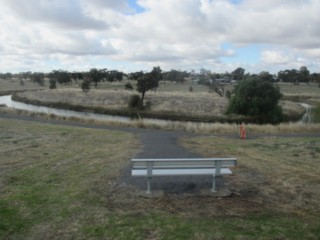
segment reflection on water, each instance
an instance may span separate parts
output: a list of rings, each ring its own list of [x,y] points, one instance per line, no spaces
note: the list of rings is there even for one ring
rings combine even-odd
[[[57,116],[72,117],[76,117],[84,119],[90,119],[106,121],[128,122],[131,122],[130,118],[127,117],[115,116],[99,114],[86,112],[80,112],[69,110],[65,110],[47,107],[28,104],[23,103],[14,101],[11,99],[11,95],[7,95],[9,96],[0,96],[0,105],[5,105],[10,108],[18,109],[23,110],[40,113],[52,114]]]

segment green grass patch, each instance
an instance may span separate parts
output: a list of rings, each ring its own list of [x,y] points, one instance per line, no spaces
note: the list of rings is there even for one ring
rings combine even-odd
[[[319,223],[308,222],[297,219],[293,219],[287,216],[271,216],[267,215],[232,218],[197,218],[185,219],[180,217],[164,215],[161,213],[154,213],[143,217],[131,216],[113,216],[109,219],[107,224],[94,226],[83,229],[92,238],[132,239],[224,239],[308,239],[306,238],[315,239],[319,233]]]

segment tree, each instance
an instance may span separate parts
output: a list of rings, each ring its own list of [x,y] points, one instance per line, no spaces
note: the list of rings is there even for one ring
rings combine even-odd
[[[146,92],[150,90],[155,89],[157,88],[160,80],[163,79],[162,74],[162,69],[161,71],[160,67],[154,67],[152,71],[148,73],[143,74],[138,80],[137,83],[137,91],[141,93],[141,101],[143,105],[143,103],[144,97]]]
[[[206,81],[206,86],[211,90],[217,93],[220,97],[224,97],[225,92],[224,89],[224,85],[215,80],[208,80],[210,81]]]
[[[171,71],[165,73],[165,79],[172,82],[183,83],[185,82],[185,78],[188,77],[188,73],[184,71],[184,72],[172,69]]]
[[[40,86],[44,86],[44,77],[45,77],[44,73],[36,72],[32,74],[31,78],[34,83],[38,83]]]
[[[266,81],[273,82],[274,80],[273,75],[266,71],[262,71],[261,73],[260,71],[259,77],[262,81]]]
[[[98,82],[101,81],[101,80],[103,77],[102,71],[97,70],[99,69],[93,68],[89,71],[88,75],[91,81],[95,83],[95,87],[99,86],[98,85]],[[105,70],[106,69],[102,70],[105,71]]]
[[[267,81],[263,81],[257,78],[252,78],[241,81],[234,89],[228,107],[227,114],[233,114],[231,113],[247,116],[251,118],[256,122],[261,123],[279,123],[282,119],[282,110],[278,103],[281,96],[279,88],[272,83]]]
[[[311,82],[314,83],[318,84],[318,87],[320,87],[320,73],[312,73],[309,77]]]
[[[244,77],[245,71],[246,70],[240,67],[238,67],[238,68],[234,70],[231,74],[233,78],[233,79],[238,81],[243,79]]]
[[[0,79],[12,79],[12,73],[8,72],[6,73],[0,73]]]
[[[141,78],[144,74],[142,71],[137,71],[139,72],[134,72],[129,74],[129,79],[133,80],[137,80],[136,81]]]
[[[299,75],[300,79],[298,79],[302,82],[309,82],[310,71],[308,70],[306,66],[301,66],[303,67],[300,67],[299,71]]]
[[[72,74],[70,75],[73,80],[74,80],[76,84],[78,84],[78,80],[83,79],[83,74],[80,72],[72,72],[74,73],[70,73]]]
[[[64,84],[65,85],[69,84],[71,80],[71,76],[70,75],[67,71],[59,70],[53,70],[52,72],[48,74],[48,76],[50,80],[54,80],[56,81],[60,84]]]
[[[84,93],[87,94],[90,89],[90,80],[88,79],[84,79],[81,84],[81,88]]]
[[[299,77],[300,79],[299,72],[299,71],[295,69],[287,70],[289,69],[283,71],[279,71],[278,73],[278,76],[279,80],[280,80],[284,82],[288,82],[295,83],[299,82]]]

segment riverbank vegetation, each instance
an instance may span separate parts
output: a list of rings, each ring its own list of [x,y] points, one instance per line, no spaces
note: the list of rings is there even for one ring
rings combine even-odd
[[[188,138],[181,141],[184,146],[204,156],[237,156],[239,160],[233,175],[224,177],[225,186],[232,192],[232,196],[221,198],[210,197],[202,193],[165,194],[155,198],[140,198],[141,190],[124,180],[130,168],[130,159],[141,149],[137,137],[130,133],[65,126],[34,123],[21,121],[0,119],[0,194],[0,239],[7,239],[200,239],[317,239],[320,233],[319,217],[320,195],[318,185],[320,174],[319,170],[320,146],[319,138],[262,138],[245,141],[239,139],[210,137]]]

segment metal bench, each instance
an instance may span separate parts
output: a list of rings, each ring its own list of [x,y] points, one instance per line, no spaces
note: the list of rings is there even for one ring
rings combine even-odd
[[[168,158],[166,159],[132,159],[132,176],[139,177],[143,176],[147,177],[147,194],[151,194],[151,180],[153,176],[195,175],[209,175],[213,176],[211,192],[216,192],[216,184],[215,177],[221,175],[232,174],[231,170],[228,167],[236,166],[237,162],[237,158]]]

